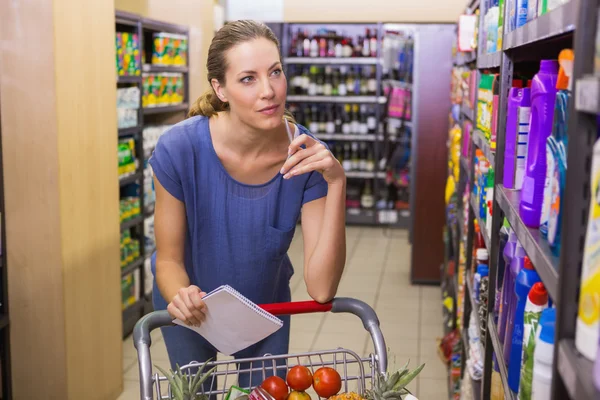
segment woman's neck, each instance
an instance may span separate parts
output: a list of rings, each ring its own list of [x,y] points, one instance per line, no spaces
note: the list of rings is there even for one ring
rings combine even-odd
[[[287,140],[285,121],[276,128],[272,130],[259,130],[247,125],[233,114],[229,112],[221,112],[215,120],[218,131],[218,140],[227,148],[239,154],[246,155],[254,155],[258,156],[277,148],[282,148],[284,139]]]

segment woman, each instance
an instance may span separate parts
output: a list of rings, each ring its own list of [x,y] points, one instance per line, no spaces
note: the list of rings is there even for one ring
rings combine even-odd
[[[345,200],[346,182],[344,170],[328,149],[303,127],[295,124],[285,109],[287,82],[282,70],[278,39],[265,24],[249,21],[237,21],[225,25],[212,40],[207,60],[208,79],[212,88],[195,102],[187,120],[176,125],[161,137],[150,161],[153,170],[156,193],[155,220],[156,252],[153,256],[154,289],[153,298],[155,309],[167,309],[172,316],[190,325],[200,325],[204,318],[202,296],[222,284],[228,284],[257,304],[291,301],[289,284],[293,269],[287,254],[300,213],[304,243],[304,278],[309,295],[318,302],[327,302],[335,296],[345,263]],[[197,333],[177,325],[162,330],[172,366],[216,357],[216,350]],[[284,318],[284,328],[257,344],[236,354],[236,358],[288,353],[290,318]],[[248,382],[240,376],[240,384],[248,386]]]

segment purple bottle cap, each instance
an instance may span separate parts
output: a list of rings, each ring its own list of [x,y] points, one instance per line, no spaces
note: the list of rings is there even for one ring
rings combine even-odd
[[[555,60],[541,60],[540,67],[540,72],[554,74],[558,74],[559,69],[559,65],[557,61]]]

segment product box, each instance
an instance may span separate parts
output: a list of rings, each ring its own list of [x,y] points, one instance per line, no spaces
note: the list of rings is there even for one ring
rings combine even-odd
[[[187,66],[188,50],[187,36],[182,35],[173,34],[161,32],[153,34],[152,61],[152,65],[177,66]]]
[[[488,74],[481,74],[480,83],[478,91],[477,114],[477,129],[483,132],[489,143],[491,136],[492,117],[493,109],[493,89],[494,75]]]
[[[139,38],[137,34],[128,32],[117,32],[115,41],[116,49],[116,63],[117,71],[119,76],[139,76],[141,73],[141,55]]]
[[[135,156],[135,142],[133,138],[123,139],[119,140],[118,149],[118,171],[120,176],[126,174],[135,173],[137,168]]]
[[[124,310],[128,307],[134,304],[139,298],[140,270],[138,269],[122,278],[121,284],[122,298],[122,309]]]

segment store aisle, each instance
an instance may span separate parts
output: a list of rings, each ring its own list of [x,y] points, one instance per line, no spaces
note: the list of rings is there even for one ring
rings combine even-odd
[[[373,306],[378,314],[390,354],[390,368],[401,368],[409,358],[413,368],[423,362],[427,365],[417,379],[409,387],[420,400],[439,400],[448,398],[447,389],[448,384],[446,369],[436,354],[436,339],[442,336],[442,318],[439,287],[410,286],[409,282],[410,266],[410,246],[407,240],[407,231],[349,227],[347,231],[347,266],[337,295],[358,298]],[[363,355],[370,353],[373,348],[368,335],[357,318],[351,315],[318,314],[293,316],[290,352],[300,352],[331,349],[342,346]],[[125,389],[119,400],[130,400],[139,399],[139,387],[136,354],[131,337],[124,341],[124,369]],[[167,353],[159,331],[153,333],[152,357],[154,363],[168,366]],[[302,274],[299,269],[292,280],[293,300],[309,300],[302,278]],[[289,253],[295,266],[303,264],[301,231],[298,231]]]

